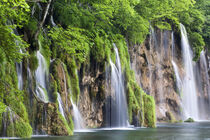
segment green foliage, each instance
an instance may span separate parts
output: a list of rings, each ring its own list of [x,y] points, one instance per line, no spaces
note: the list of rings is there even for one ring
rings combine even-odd
[[[6,60],[10,62],[15,61],[19,62],[24,55],[19,52],[20,49],[23,48],[22,49],[28,46],[26,42],[23,41],[21,37],[15,34],[14,33],[12,29],[15,29],[15,27],[22,27],[22,24],[27,21],[27,12],[29,11],[29,7],[25,1],[25,0],[12,1],[4,0],[0,2],[0,64],[1,64],[6,61]],[[15,21],[15,23],[12,22]]]
[[[38,28],[37,24],[38,26],[38,24],[37,20],[35,18],[31,17],[30,18],[28,21],[28,23],[24,26],[30,33],[30,34],[34,35],[36,32]]]
[[[192,39],[192,44],[191,44],[195,53],[195,55],[194,60],[198,60],[201,52],[204,48],[205,45],[203,37],[201,36],[202,35],[196,32],[192,32],[194,33],[191,33],[190,38],[191,41]]]
[[[49,47],[50,45],[50,41],[48,37],[42,32],[42,34],[38,34],[40,35],[38,37],[39,49],[41,53],[44,57],[48,65],[49,68],[50,64],[51,51]]]
[[[54,28],[50,30],[48,35],[51,37],[53,44],[53,46],[58,47],[59,47],[63,50],[62,54],[63,53],[72,57],[73,57],[80,62],[83,62],[89,53],[89,40],[87,36],[86,37],[87,32],[84,30],[77,28],[71,27],[69,26],[66,30],[61,27],[57,28]]]
[[[6,111],[6,105],[0,101],[0,113],[1,114],[4,112]],[[1,115],[0,115],[0,119],[1,117]]]
[[[184,24],[186,28],[189,35],[189,38],[191,45],[193,48],[195,54],[194,55],[194,60],[197,61],[199,59],[200,55],[200,53],[203,49],[205,45],[205,43],[203,37],[205,37],[205,35],[203,35],[203,30],[205,30],[204,28],[205,18],[201,11],[202,10],[198,10],[197,7],[199,3],[195,5],[196,6],[192,8],[187,11],[185,11],[181,12],[179,16],[180,22]]]
[[[106,51],[107,49],[108,51],[111,43],[109,39],[105,36],[99,37],[101,36],[97,35],[94,40],[94,44],[91,50],[91,54],[96,62],[105,62],[105,61],[107,54],[105,53],[110,53]]]
[[[145,94],[143,95],[144,107],[144,111],[145,121],[144,119],[145,126],[154,128],[156,123],[155,108],[155,102],[153,97],[149,95]]]

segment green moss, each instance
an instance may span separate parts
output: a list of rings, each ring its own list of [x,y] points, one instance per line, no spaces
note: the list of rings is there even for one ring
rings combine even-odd
[[[152,128],[156,127],[156,123],[155,108],[155,102],[153,97],[149,95],[144,94],[143,96],[144,106],[144,125],[148,127],[152,127]]]
[[[57,83],[52,74],[50,74],[50,96],[53,102],[55,102],[57,98]]]
[[[74,130],[74,123],[71,116],[69,116],[69,124],[68,125],[71,131],[73,132]]]
[[[133,113],[134,99],[134,97],[135,99],[133,90],[130,85],[130,84],[127,85],[128,87],[127,86],[128,90],[128,108],[129,120],[131,124],[133,120],[132,121]]]
[[[173,114],[171,112],[167,112],[166,115],[169,119],[169,122],[172,123],[176,123],[177,121]]]
[[[64,125],[64,126],[61,127],[65,127],[66,131],[67,129],[68,135],[73,135],[73,131],[72,130],[69,126],[66,119],[61,115],[59,111],[58,110],[59,117],[62,121]]]
[[[189,123],[195,122],[193,118],[189,118],[183,122],[191,122]]]
[[[50,45],[49,39],[48,39],[46,35],[45,37],[43,31],[41,35],[40,33],[38,38],[39,44],[39,48],[41,53],[44,57],[45,58],[49,68],[50,64],[51,51],[49,47]]]
[[[71,90],[73,94],[74,100],[77,101],[79,100],[80,89],[79,86],[79,78],[77,72],[77,66],[75,60],[69,57],[65,58],[67,59],[67,69],[69,74],[70,80]]]
[[[34,51],[31,55],[30,53],[29,61],[30,63],[29,64],[30,70],[34,71],[33,72],[38,68],[39,64],[37,57],[35,52]]]
[[[31,137],[32,133],[32,129],[29,123],[25,122],[20,118],[20,119],[15,121],[14,124],[12,123],[8,126],[7,131],[7,136],[13,136],[13,133],[15,137],[18,137],[27,138]]]

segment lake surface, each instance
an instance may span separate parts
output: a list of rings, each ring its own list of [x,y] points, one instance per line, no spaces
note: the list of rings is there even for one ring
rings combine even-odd
[[[145,128],[125,129],[91,129],[86,132],[76,132],[75,131],[74,136],[62,137],[39,137],[33,137],[32,140],[210,140],[210,122],[198,122],[194,123],[179,123],[173,124],[165,123],[157,124],[157,128]]]

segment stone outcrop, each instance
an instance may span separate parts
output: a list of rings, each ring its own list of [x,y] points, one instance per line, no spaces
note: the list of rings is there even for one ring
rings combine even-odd
[[[105,78],[105,71],[103,68],[105,67],[101,64],[97,64],[93,62],[94,63],[90,63],[90,66],[86,65],[87,64],[82,65],[79,76],[80,78],[80,89],[79,108],[80,110],[87,127],[95,128],[96,127],[102,127],[104,122],[104,116],[103,111],[105,104],[105,83],[106,85]]]
[[[177,120],[181,120],[181,115],[180,108],[181,108],[179,92],[176,89],[176,81],[173,67],[171,62],[172,58],[172,48],[171,31],[163,31],[157,30],[152,33],[142,45],[136,45],[132,47],[129,47],[129,51],[131,59],[131,65],[136,74],[136,79],[139,85],[144,89],[146,93],[151,95],[155,98],[156,106],[156,115],[158,121],[169,121],[170,119],[167,114],[172,114]],[[175,61],[180,69],[182,70],[181,57],[176,54],[181,54],[180,49],[176,41],[175,52]],[[180,73],[184,74],[181,70]]]

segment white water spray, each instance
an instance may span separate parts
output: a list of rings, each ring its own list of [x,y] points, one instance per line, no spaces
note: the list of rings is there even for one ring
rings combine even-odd
[[[116,57],[116,66],[110,59],[111,71],[111,86],[113,89],[115,94],[115,98],[113,102],[111,102],[111,123],[112,121],[111,126],[118,127],[128,127],[129,125],[128,121],[127,106],[126,96],[124,90],[124,85],[123,76],[121,70],[121,66],[120,59],[117,47],[116,47],[114,43],[114,49]]]
[[[74,126],[74,130],[79,131],[83,129],[85,129],[85,125],[83,119],[77,106],[73,101],[71,98],[71,102],[73,107],[73,116]]]
[[[37,95],[42,101],[47,102],[48,102],[47,88],[46,84],[47,70],[47,64],[44,58],[40,52],[41,51],[37,51],[37,57],[39,64],[39,65],[35,73],[36,79],[36,93]]]
[[[172,41],[172,61],[171,62],[173,66],[175,75],[176,77],[176,85],[179,91],[180,93],[182,89],[183,84],[182,86],[182,81],[180,76],[178,67],[174,60],[175,54],[175,45],[174,38],[174,34],[173,31],[171,35]]]
[[[196,89],[195,78],[193,70],[193,60],[192,53],[188,40],[187,33],[185,27],[181,24],[180,23],[181,35],[182,36],[181,43],[182,48],[183,62],[186,76],[185,74],[185,76],[183,80],[183,96],[182,98],[184,110],[185,116],[187,118],[192,117],[192,118],[197,120],[199,119],[198,114],[198,106]]]
[[[57,97],[59,108],[59,110],[62,116],[66,119],[65,116],[64,109],[64,105],[60,95],[61,94],[57,92]]]
[[[16,63],[16,68],[18,80],[18,89],[21,90],[23,89],[23,65],[21,61],[20,63]],[[23,53],[21,49],[20,48],[20,53]]]

